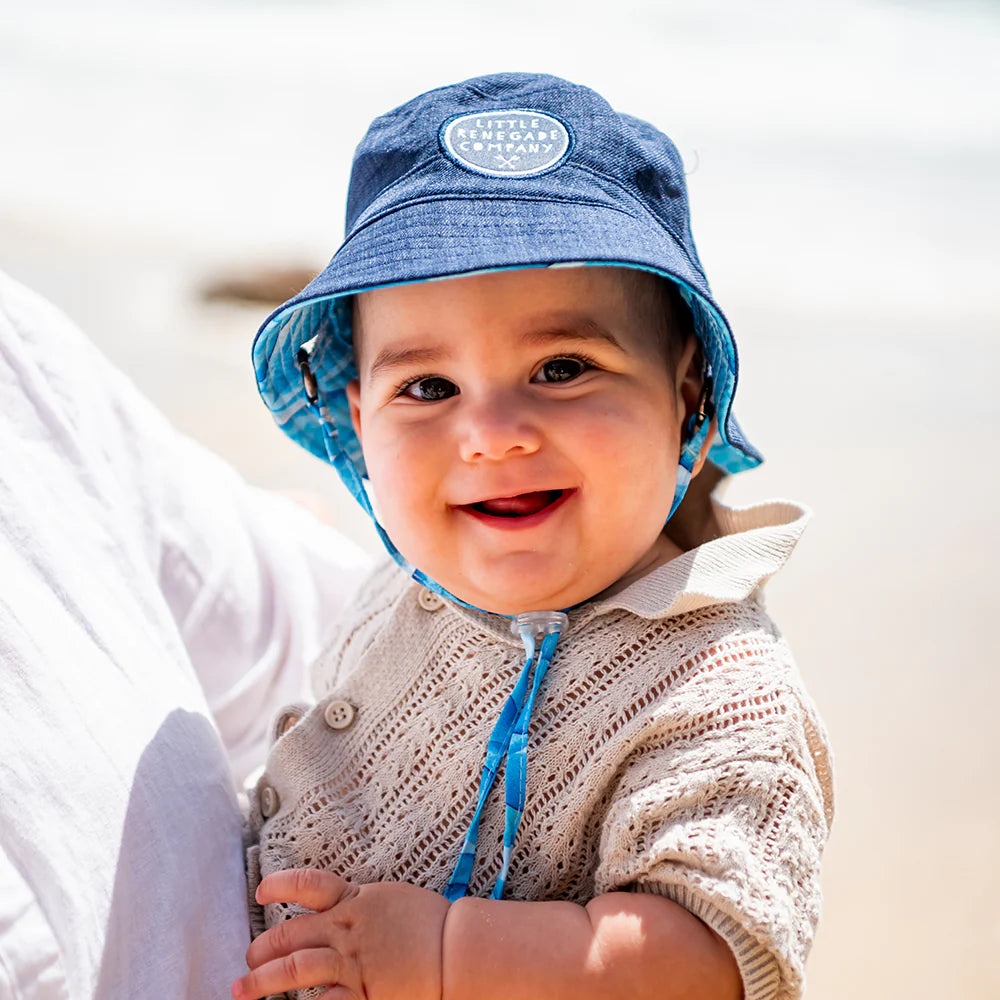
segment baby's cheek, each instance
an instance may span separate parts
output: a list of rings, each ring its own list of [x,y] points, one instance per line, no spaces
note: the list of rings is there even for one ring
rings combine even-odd
[[[581,460],[591,467],[592,472],[623,474],[644,479],[661,479],[667,470],[676,466],[679,449],[676,431],[664,419],[663,414],[642,409],[610,414],[606,417],[581,422],[578,426]]]
[[[401,479],[389,489],[375,490],[376,506],[379,522],[404,559],[433,576],[433,560],[444,553],[446,540],[437,519],[433,515],[433,502],[416,479]]]

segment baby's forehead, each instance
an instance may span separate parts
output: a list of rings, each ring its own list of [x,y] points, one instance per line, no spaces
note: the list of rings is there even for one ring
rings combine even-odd
[[[352,297],[352,329],[355,357],[360,365],[366,353],[366,334],[377,330],[376,339],[396,333],[419,337],[421,330],[435,338],[456,316],[467,322],[492,326],[544,330],[562,325],[586,333],[623,325],[646,332],[661,345],[674,327],[675,309],[668,281],[647,271],[619,266],[579,266],[567,267],[525,268],[462,275],[365,290]]]

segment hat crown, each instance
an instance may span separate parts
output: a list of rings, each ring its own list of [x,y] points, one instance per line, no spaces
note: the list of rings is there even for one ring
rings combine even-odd
[[[348,237],[372,218],[414,200],[455,198],[548,199],[620,201],[631,210],[648,212],[673,234],[704,281],[691,233],[682,159],[672,141],[648,122],[614,111],[605,99],[591,89],[547,74],[503,73],[479,77],[428,92],[375,119],[355,152],[347,204],[346,233]],[[441,138],[444,124],[459,116],[514,111],[533,110],[553,117],[566,126],[573,140],[568,155],[550,170],[531,175],[490,176],[465,167],[445,153]]]

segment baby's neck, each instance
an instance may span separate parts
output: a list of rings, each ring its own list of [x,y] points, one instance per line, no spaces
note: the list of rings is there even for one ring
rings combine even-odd
[[[683,550],[662,531],[654,544],[640,561],[610,586],[597,595],[595,599],[607,598],[616,594],[662,565],[683,554]]]
[[[675,524],[674,520],[661,532],[656,541],[641,560],[613,584],[596,596],[602,598],[611,597],[656,569],[703,543],[721,536],[722,532],[711,503],[707,502],[697,508],[697,517],[691,516],[694,512],[689,508],[687,517]]]
[[[688,551],[721,536],[722,532],[715,514],[715,508],[707,496],[702,503],[685,507],[683,503],[665,528],[664,532],[680,551]]]

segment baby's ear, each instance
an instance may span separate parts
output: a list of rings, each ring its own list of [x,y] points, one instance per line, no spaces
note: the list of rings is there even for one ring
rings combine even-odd
[[[352,379],[346,385],[345,390],[349,406],[351,421],[359,442],[363,448],[361,417],[360,384],[358,379]]]
[[[710,421],[707,434],[703,443],[698,457],[692,470],[692,478],[697,476],[706,462],[713,442],[715,438],[717,427],[717,420],[714,415]]]
[[[679,398],[679,402],[683,405],[685,422],[697,408],[703,385],[703,361],[700,346],[695,335],[691,333],[677,363],[675,371],[676,388]]]

